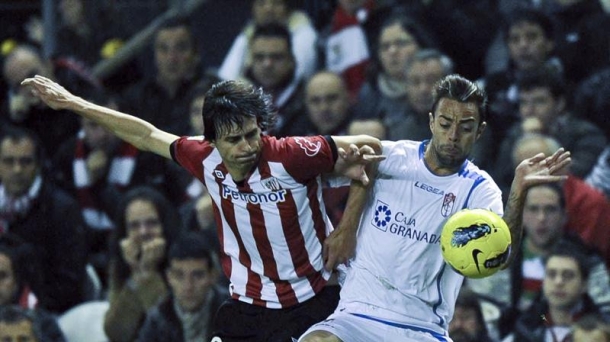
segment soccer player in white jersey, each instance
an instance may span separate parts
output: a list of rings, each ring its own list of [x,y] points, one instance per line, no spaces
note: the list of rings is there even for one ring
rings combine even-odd
[[[442,260],[439,238],[443,224],[454,213],[463,208],[487,208],[502,216],[510,228],[513,244],[520,245],[522,231],[521,219],[525,195],[531,185],[563,179],[561,173],[570,162],[569,152],[560,149],[551,156],[538,155],[518,165],[505,211],[502,205],[501,192],[490,176],[466,159],[485,128],[485,93],[472,82],[457,75],[449,75],[439,81],[434,89],[434,102],[429,118],[429,126],[433,136],[430,140],[421,142],[413,141],[382,142],[385,160],[379,163],[377,173],[370,183],[372,193],[367,194],[361,186],[359,193],[366,201],[358,229],[342,230],[340,235],[351,234],[357,241],[355,256],[348,265],[338,308],[328,319],[313,326],[299,341],[334,341],[451,341],[447,331],[463,278]],[[359,206],[346,208],[343,219],[356,223],[360,213],[353,210]],[[336,233],[327,238],[327,243],[333,244]]]
[[[299,336],[310,326],[331,314],[338,300],[338,293],[326,287],[330,274],[325,268],[331,269],[335,263],[346,261],[344,243],[325,246],[324,242],[333,227],[324,210],[321,174],[326,173],[344,174],[362,185],[368,181],[364,168],[366,164],[383,159],[379,140],[368,136],[329,136],[274,138],[263,133],[273,122],[270,97],[261,90],[239,82],[227,81],[216,84],[206,95],[202,111],[205,137],[180,137],[160,130],[141,119],[90,103],[69,93],[61,86],[43,77],[37,76],[22,83],[32,88],[34,93],[52,108],[71,110],[102,125],[139,149],[153,152],[167,158],[172,158],[204,183],[214,203],[214,213],[222,251],[222,269],[231,282],[231,298],[218,311],[214,325],[215,335],[225,341],[286,341]],[[342,235],[337,235],[333,240],[341,239]]]

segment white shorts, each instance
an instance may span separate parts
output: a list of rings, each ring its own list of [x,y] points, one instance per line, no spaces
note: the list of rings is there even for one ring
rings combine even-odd
[[[449,337],[427,329],[414,326],[386,321],[363,315],[340,312],[336,311],[325,320],[310,327],[301,337],[299,341],[307,334],[314,331],[324,331],[332,333],[343,341],[366,342],[370,341],[389,342],[401,341],[408,342],[453,342]]]

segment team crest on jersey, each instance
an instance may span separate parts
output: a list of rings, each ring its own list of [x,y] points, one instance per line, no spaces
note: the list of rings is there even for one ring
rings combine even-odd
[[[263,179],[261,182],[264,187],[272,191],[277,191],[282,189],[278,179],[274,177],[269,177],[271,178]]]
[[[222,171],[218,170],[214,170],[214,174],[216,178],[220,179],[224,179],[225,177],[224,173]]]
[[[312,157],[316,155],[320,150],[322,146],[321,142],[319,141],[315,141],[314,142],[312,138],[301,137],[298,137],[294,138],[295,142],[299,145],[300,148],[304,150],[306,155],[310,157]]]
[[[387,230],[391,220],[392,211],[389,207],[389,205],[379,200],[377,200],[375,211],[371,224],[377,228],[385,232]]]
[[[453,193],[446,193],[444,197],[442,206],[441,211],[442,216],[447,217],[453,212],[453,208],[455,203],[456,197]]]

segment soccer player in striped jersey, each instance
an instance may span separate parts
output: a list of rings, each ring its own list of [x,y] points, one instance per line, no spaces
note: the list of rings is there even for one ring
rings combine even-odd
[[[215,322],[216,335],[224,341],[284,341],[301,335],[309,326],[324,319],[333,311],[338,299],[337,294],[325,286],[334,265],[343,262],[353,249],[353,240],[336,243],[347,235],[333,234],[334,245],[325,245],[325,240],[333,228],[325,211],[322,196],[322,174],[340,174],[355,180],[355,189],[361,189],[369,181],[364,167],[383,158],[379,140],[368,136],[326,136],[275,138],[263,133],[272,125],[274,117],[270,97],[261,90],[239,82],[227,81],[216,84],[206,95],[203,107],[204,137],[181,137],[159,130],[149,123],[135,117],[93,104],[73,95],[51,80],[37,76],[22,83],[32,88],[33,93],[54,109],[67,109],[96,122],[136,147],[174,160],[204,183],[214,203],[214,212],[222,253],[221,267],[230,281],[231,298],[219,309]],[[343,230],[342,224],[335,232]]]
[[[485,93],[472,82],[457,75],[448,75],[436,83],[429,121],[432,139],[424,141],[382,141],[383,153],[387,158],[380,162],[370,185],[372,193],[366,193],[363,187],[349,195],[366,199],[366,206],[359,221],[361,213],[348,206],[342,219],[361,223],[350,230],[339,230],[343,235],[350,232],[358,237],[354,258],[350,260],[340,294],[341,298],[336,310],[328,319],[313,326],[300,340],[308,342],[369,341],[411,341],[416,342],[451,341],[447,332],[463,277],[447,265],[442,258],[439,239],[443,225],[452,214],[463,208],[486,208],[502,216],[510,228],[513,246],[520,245],[522,231],[521,220],[525,197],[530,186],[542,183],[558,181],[565,178],[561,173],[570,163],[569,153],[560,149],[548,158],[540,154],[526,160],[517,167],[506,209],[503,210],[501,192],[490,176],[467,159],[475,142],[479,139],[485,127]],[[327,239],[326,244],[334,243],[334,234]]]

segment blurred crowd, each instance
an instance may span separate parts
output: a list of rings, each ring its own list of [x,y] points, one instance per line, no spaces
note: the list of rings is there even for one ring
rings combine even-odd
[[[323,2],[331,9],[322,13],[290,0],[252,0],[235,9],[249,16],[219,66],[202,61],[207,46],[193,33],[202,20],[183,11],[156,21],[140,32],[127,31],[128,18],[115,7],[94,5],[92,0],[57,0],[56,49],[49,54],[43,53],[45,26],[34,18],[18,28],[26,39],[2,41],[0,111],[0,335],[20,329],[39,341],[67,341],[75,329],[65,316],[88,303],[105,303],[98,316],[108,341],[209,340],[209,322],[220,302],[228,296],[228,281],[221,271],[213,205],[202,185],[174,163],[134,148],[92,121],[44,107],[20,86],[20,81],[37,74],[52,78],[80,97],[139,117],[176,135],[203,135],[201,111],[206,91],[219,80],[236,79],[253,84],[271,95],[278,119],[267,133],[276,136],[367,134],[389,140],[429,140],[429,120],[433,86],[440,78],[456,72],[476,82],[488,92],[488,125],[470,158],[508,192],[516,164],[538,153],[551,153],[561,146],[572,153],[572,166],[566,182],[536,187],[528,193],[523,216],[525,238],[511,267],[485,279],[466,279],[449,332],[455,341],[610,341],[610,116],[610,0],[342,0]],[[327,212],[335,225],[340,220],[348,190],[328,188],[325,193]],[[111,66],[99,73],[100,62]]]

